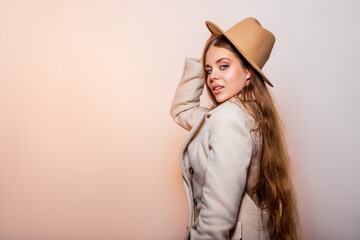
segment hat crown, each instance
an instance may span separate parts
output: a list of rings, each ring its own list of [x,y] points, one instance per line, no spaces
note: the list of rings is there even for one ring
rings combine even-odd
[[[228,37],[235,41],[231,42],[237,47],[242,48],[253,61],[257,64],[261,70],[269,58],[275,41],[274,35],[270,32],[262,27],[260,23],[254,18],[248,18],[240,22],[235,25],[227,31],[225,32]]]
[[[273,47],[275,42],[275,36],[269,31],[262,27],[259,21],[253,17],[249,17],[239,22],[225,32],[223,31],[217,26],[213,22],[206,21],[206,25],[212,34],[216,37],[223,35],[232,43],[239,52],[250,64],[263,78],[270,86],[272,86],[271,82],[268,80],[261,70],[269,58]]]

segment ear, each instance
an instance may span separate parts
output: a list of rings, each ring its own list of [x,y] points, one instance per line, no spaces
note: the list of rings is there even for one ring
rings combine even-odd
[[[246,80],[250,80],[250,79],[252,75],[252,73],[248,67],[246,70]]]

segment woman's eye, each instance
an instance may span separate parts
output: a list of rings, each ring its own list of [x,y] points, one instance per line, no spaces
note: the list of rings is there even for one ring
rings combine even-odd
[[[221,69],[223,70],[229,67],[229,65],[221,65],[220,68]]]
[[[213,71],[210,69],[208,70],[206,70],[206,74],[209,74]]]

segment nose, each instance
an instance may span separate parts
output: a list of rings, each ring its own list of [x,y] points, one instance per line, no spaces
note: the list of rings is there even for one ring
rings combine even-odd
[[[217,69],[215,67],[208,76],[211,82],[213,82],[215,80],[219,79],[219,73]]]

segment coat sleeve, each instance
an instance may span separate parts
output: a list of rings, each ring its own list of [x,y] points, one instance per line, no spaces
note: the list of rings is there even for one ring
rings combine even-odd
[[[229,232],[236,224],[241,201],[246,184],[247,176],[247,170],[250,164],[252,153],[252,140],[250,130],[246,127],[244,117],[237,109],[233,108],[229,111],[225,111],[217,112],[212,115],[214,119],[209,127],[209,153],[205,173],[203,191],[202,204],[199,216],[199,223],[195,239],[198,240],[210,239],[225,240],[229,239]]]
[[[171,108],[170,113],[176,123],[187,130],[191,130],[191,129],[201,116],[202,113],[210,110],[200,106],[200,97],[203,91],[204,85],[204,79],[202,69],[202,64],[198,63],[195,58],[186,58],[185,63],[184,72],[182,77],[178,85],[172,104]]]

